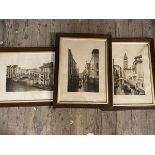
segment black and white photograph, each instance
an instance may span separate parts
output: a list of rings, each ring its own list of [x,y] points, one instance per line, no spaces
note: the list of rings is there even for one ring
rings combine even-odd
[[[36,64],[30,64],[29,68],[25,68],[24,65],[24,64],[17,62],[16,65],[9,65],[5,68],[7,68],[6,75],[6,92],[17,92],[32,91],[36,91],[49,90],[47,91],[53,90],[53,88],[54,82],[53,84],[54,76],[54,68],[53,62],[49,62],[43,63],[37,66],[36,65]],[[28,66],[28,63],[30,62],[27,62],[26,66]],[[35,58],[35,53],[34,56]],[[22,66],[24,67],[21,67]]]
[[[13,52],[9,52],[9,48],[7,52],[0,52],[0,63],[1,61],[0,68],[1,72],[0,85],[0,95],[1,97],[0,102],[15,102],[20,101],[18,102],[27,101],[49,101],[53,100],[54,77],[55,57],[55,56],[54,52],[50,51],[35,51],[27,51],[23,49],[21,52],[16,52],[15,48]],[[16,50],[19,51],[19,49]]]
[[[148,43],[144,42],[134,43],[136,42],[113,42],[112,47],[113,51],[112,53],[113,57],[112,61],[113,65],[113,86],[114,102],[118,102],[131,103],[133,102],[138,103],[141,99],[142,101],[141,102],[147,103],[152,101],[152,86],[151,67],[150,52],[150,48]]]
[[[128,54],[126,53],[125,52],[121,61],[121,58],[114,58],[113,61],[113,65],[114,83],[114,95],[145,95],[145,91],[144,78],[143,56],[141,52],[143,51],[143,47],[139,52],[135,52],[133,53],[129,52]],[[116,61],[116,65],[115,63]],[[144,47],[145,49],[145,46]],[[117,61],[118,60],[120,61]]]
[[[59,41],[59,52],[59,58],[57,56],[56,59],[57,61],[59,59],[59,63],[57,67],[58,72],[57,97],[57,103],[60,104],[67,105],[68,103],[73,105],[77,104],[77,106],[81,104],[82,105],[86,104],[94,105],[98,105],[102,104],[108,105],[108,78],[109,74],[107,61],[108,62],[107,52],[110,52],[107,46],[109,42],[108,37],[104,35],[87,35],[83,34],[81,38],[81,34],[77,34],[69,37],[65,33],[66,37],[62,36]],[[110,82],[110,77],[109,80]]]
[[[99,49],[93,49],[89,51],[85,52],[84,50],[83,52],[87,53],[81,56],[83,57],[81,58],[76,55],[78,53],[73,53],[75,52],[70,49],[68,49],[68,92],[99,92]]]

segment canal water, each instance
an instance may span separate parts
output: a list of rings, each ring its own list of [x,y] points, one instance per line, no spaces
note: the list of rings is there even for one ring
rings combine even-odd
[[[81,82],[80,86],[81,85],[81,87],[79,87],[77,91],[80,92],[98,92],[100,91],[93,86],[95,85],[86,84],[88,83]]]
[[[19,82],[13,81],[11,80],[7,81],[6,88],[6,92],[18,92],[33,91],[41,91],[44,89],[40,89],[35,87],[29,84],[32,82],[27,80],[29,79],[25,79],[22,81],[17,81]]]

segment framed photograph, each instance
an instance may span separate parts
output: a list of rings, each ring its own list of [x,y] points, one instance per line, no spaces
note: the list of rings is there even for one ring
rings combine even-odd
[[[113,75],[113,106],[117,108],[138,108],[155,107],[154,87],[155,85],[155,63],[154,50],[153,39],[149,38],[116,38],[118,39],[113,39],[112,43]]]
[[[0,48],[0,76],[1,74],[0,83],[0,106],[20,106],[25,105],[23,106],[36,105],[50,105],[53,100],[54,75],[55,58],[55,54],[52,50],[51,48],[30,48],[24,47],[26,48]]]
[[[112,67],[111,62],[112,58],[111,53],[111,35],[95,34],[64,34],[58,33],[56,36],[56,47],[55,78],[54,101],[54,106],[57,107],[82,107],[80,108],[87,107],[109,107],[112,103]]]

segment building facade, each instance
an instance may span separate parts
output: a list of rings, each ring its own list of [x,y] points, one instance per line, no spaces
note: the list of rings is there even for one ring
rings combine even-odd
[[[17,75],[18,69],[18,65],[9,65],[11,66],[7,66],[7,75],[6,75],[8,79],[11,79],[16,77]]]
[[[79,69],[77,68],[77,64],[73,57],[71,50],[72,49],[68,49],[68,91],[76,91],[78,89],[79,83]]]
[[[97,49],[93,49],[92,53],[92,57],[90,61],[90,73],[89,77],[92,79],[100,80],[99,79],[99,50]]]
[[[142,55],[137,56],[135,57],[135,61],[133,63],[134,68],[135,72],[135,73],[137,76],[137,84],[136,82],[137,87],[138,87],[143,90],[144,90],[144,77],[143,64]]]
[[[86,62],[84,71],[82,73],[82,78],[85,83],[88,82],[90,74],[90,63],[88,63]]]
[[[93,49],[92,53],[92,57],[90,61],[89,76],[89,84],[93,86],[95,88],[93,89],[99,91],[99,49]]]
[[[54,82],[54,69],[53,62],[49,63],[44,63],[40,68],[40,74],[38,74],[38,79],[39,77],[38,82],[40,85],[43,85],[48,87],[52,85],[53,86],[54,85],[53,80]]]
[[[82,73],[82,78],[84,83],[87,84],[87,89],[90,90],[99,91],[99,49],[93,49],[92,51],[92,55],[91,59],[89,63],[87,62],[86,62],[84,71]]]

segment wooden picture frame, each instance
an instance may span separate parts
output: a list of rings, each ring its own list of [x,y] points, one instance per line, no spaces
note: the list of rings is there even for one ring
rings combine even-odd
[[[4,47],[0,48],[0,59],[1,63],[0,67],[1,73],[1,78],[0,83],[2,87],[1,86],[0,93],[0,107],[27,106],[40,106],[51,105],[53,101],[53,98],[50,92],[53,94],[53,88],[48,84],[54,82],[54,75],[55,53],[53,48],[47,47],[31,47],[7,48]],[[45,78],[44,76],[45,72],[47,76]],[[45,84],[42,83],[45,82]]]
[[[113,69],[113,105],[112,110],[117,110],[144,109],[150,109],[155,108],[155,91],[154,93],[155,85],[155,61],[154,46],[154,42],[153,38],[113,38],[112,41],[112,47]],[[122,67],[121,65],[122,62]]]
[[[63,108],[67,107],[82,108],[103,108],[112,106],[112,70],[111,39],[111,35],[98,34],[64,33],[56,33],[56,44],[55,67],[55,77],[54,100],[53,104],[55,108]],[[102,98],[103,101],[105,97],[106,102],[98,101],[96,100]],[[96,60],[96,69],[90,66],[95,64]],[[90,73],[92,68],[93,72],[94,73]],[[91,79],[94,79],[91,84]],[[86,52],[83,55],[82,52]],[[94,64],[92,65],[92,59]],[[92,83],[92,88],[90,87]],[[96,95],[98,97],[93,97]],[[86,54],[88,58],[86,58]]]

